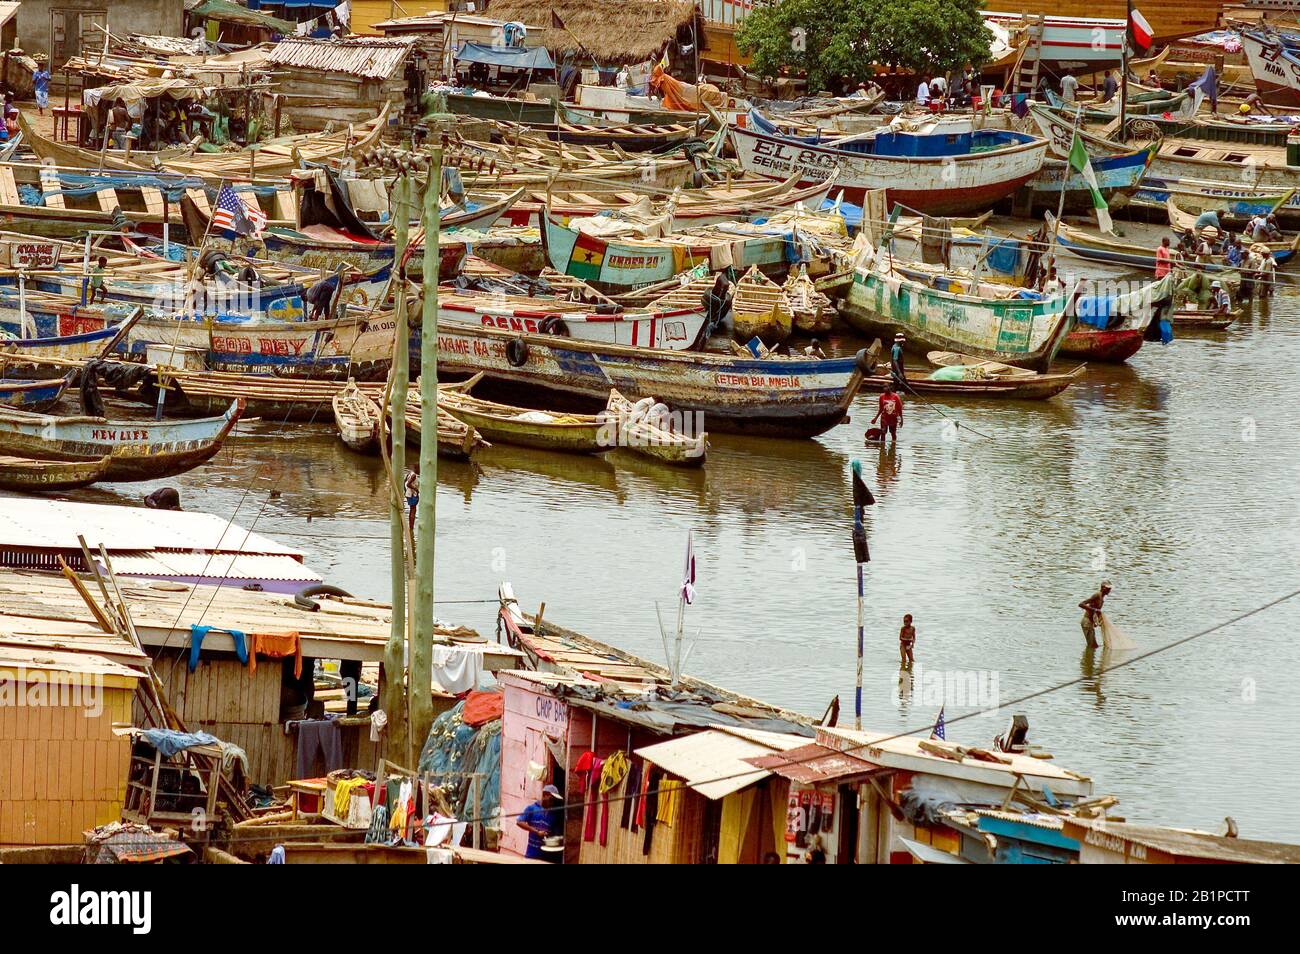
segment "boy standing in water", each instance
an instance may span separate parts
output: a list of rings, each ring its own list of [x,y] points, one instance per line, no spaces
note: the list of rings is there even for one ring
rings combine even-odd
[[[1080,623],[1088,649],[1097,648],[1099,644],[1096,638],[1096,629],[1099,624],[1104,604],[1104,600],[1111,590],[1111,584],[1107,581],[1103,581],[1098,590],[1086,600],[1077,605],[1085,611]]]
[[[900,652],[900,663],[909,669],[914,663],[913,650],[916,635],[916,631],[912,621],[912,614],[906,614],[903,618],[903,624],[899,632]]]

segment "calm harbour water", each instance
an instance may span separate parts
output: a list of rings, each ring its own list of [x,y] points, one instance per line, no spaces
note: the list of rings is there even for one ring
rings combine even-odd
[[[699,597],[687,611],[688,632],[702,631],[687,668],[693,675],[817,716],[838,693],[842,724],[852,724],[856,614],[848,466],[858,456],[879,502],[870,512],[863,726],[893,733],[932,723],[940,703],[927,693],[925,672],[991,672],[1002,700],[1074,679],[1082,682],[1023,704],[950,725],[949,740],[987,746],[1016,711],[1029,716],[1031,740],[1120,800],[1118,811],[1130,819],[1219,830],[1225,814],[1236,818],[1243,836],[1299,841],[1287,802],[1296,773],[1291,729],[1300,719],[1299,598],[1175,649],[1100,677],[1101,653],[1085,654],[1076,605],[1105,577],[1114,582],[1108,613],[1142,651],[1177,640],[1300,588],[1300,293],[1288,288],[1229,332],[1146,346],[1127,366],[1095,365],[1066,393],[1043,403],[953,402],[941,407],[964,425],[954,441],[937,412],[911,400],[897,453],[862,446],[875,397],[859,396],[851,423],[807,443],[714,436],[706,468],[682,473],[619,456],[589,459],[495,446],[474,465],[439,462],[436,598],[489,601],[506,578],[530,612],[544,600],[548,619],[655,660],[663,659],[654,601],[671,626],[688,528],[695,531]],[[314,425],[250,424],[208,467],[174,480],[187,509],[210,511],[303,549],[312,568],[357,595],[388,599],[388,534],[380,462],[347,452],[327,422]],[[918,672],[901,694],[896,632],[903,612],[916,615]],[[493,632],[493,603],[440,604],[439,617]],[[83,491],[75,499],[136,502],[159,483]],[[971,709],[948,703],[948,719]]]

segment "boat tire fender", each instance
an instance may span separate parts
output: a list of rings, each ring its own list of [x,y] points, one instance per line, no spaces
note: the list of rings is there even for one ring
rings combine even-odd
[[[529,354],[529,349],[527,344],[522,337],[515,337],[508,342],[506,346],[506,357],[511,366],[516,367],[522,367],[527,361]]]
[[[318,611],[320,607],[319,603],[309,597],[317,595],[329,595],[345,597],[352,597],[350,593],[338,587],[328,584],[315,584],[301,590],[295,594],[294,599],[296,605],[310,611]]]
[[[542,333],[552,335],[569,337],[569,329],[561,317],[557,315],[548,315],[539,325],[539,329]]]

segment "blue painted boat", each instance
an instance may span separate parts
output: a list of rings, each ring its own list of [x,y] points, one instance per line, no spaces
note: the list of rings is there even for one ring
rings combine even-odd
[[[1154,246],[1150,247],[1131,245],[1074,227],[1062,224],[1056,234],[1056,245],[1082,259],[1154,272],[1156,263]],[[1287,243],[1267,243],[1276,265],[1281,266],[1293,258],[1300,243],[1300,234]],[[1207,272],[1234,270],[1223,264],[1211,263],[1200,267]],[[1047,228],[1050,232],[1053,228],[1053,218],[1049,212]]]
[[[41,336],[28,338],[16,338],[0,341],[0,354],[11,355],[18,361],[28,360],[33,363],[40,363],[42,359],[80,360],[98,356],[117,332],[116,326],[108,326],[103,328],[79,334]]]
[[[53,406],[59,400],[67,386],[67,378],[41,380],[26,380],[0,379],[0,405],[31,411],[43,411]]]
[[[1020,201],[1027,199],[1032,208],[1058,209],[1063,188],[1065,193],[1064,209],[1068,212],[1091,213],[1093,207],[1090,187],[1083,174],[1070,169],[1067,160],[1048,158],[1039,173],[1024,186]],[[1137,192],[1151,163],[1158,153],[1158,143],[1146,147],[1112,155],[1092,157],[1091,164],[1099,188],[1108,204],[1113,204],[1121,197],[1130,196]]]

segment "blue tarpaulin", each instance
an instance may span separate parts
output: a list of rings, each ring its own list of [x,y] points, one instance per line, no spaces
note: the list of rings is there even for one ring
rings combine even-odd
[[[466,41],[455,54],[457,61],[523,70],[555,70],[555,65],[547,51],[539,47],[498,47]]]

